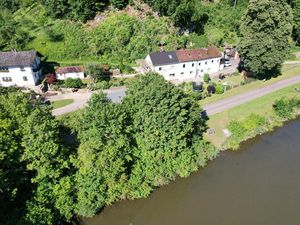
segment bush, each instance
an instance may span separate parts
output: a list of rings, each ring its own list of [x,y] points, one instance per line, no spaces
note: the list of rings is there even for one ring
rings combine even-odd
[[[222,84],[218,84],[215,86],[216,92],[216,94],[223,94],[224,92],[224,86]]]
[[[210,74],[205,73],[203,78],[204,82],[209,83],[211,79],[209,75]]]
[[[210,94],[214,94],[216,91],[216,89],[214,85],[209,85],[207,88],[207,92]]]
[[[266,118],[262,116],[254,114],[249,115],[245,120],[241,121],[231,121],[228,126],[228,128],[232,134],[228,139],[227,142],[227,147],[233,150],[239,149],[238,148],[240,143],[259,134],[261,134],[271,129],[270,124]]]
[[[293,112],[295,108],[300,106],[300,100],[298,99],[292,98],[294,99],[285,99],[281,98],[283,99],[276,100],[274,104],[273,105],[273,109],[275,112],[275,114],[281,118],[285,119],[289,119],[293,117]]]
[[[99,81],[101,82],[94,83],[89,86],[89,89],[93,91],[96,90],[102,90],[109,89],[111,87],[111,83],[108,81]]]
[[[74,78],[67,78],[64,82],[64,87],[69,88],[81,88],[83,85],[82,80],[78,78],[72,79]]]
[[[95,82],[102,81],[109,81],[110,79],[111,74],[110,67],[109,65],[93,64],[88,64],[85,66],[86,72]]]

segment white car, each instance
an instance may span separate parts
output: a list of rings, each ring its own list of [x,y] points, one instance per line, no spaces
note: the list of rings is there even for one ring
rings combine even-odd
[[[224,66],[224,67],[228,67],[232,65],[231,64],[230,61],[225,61]]]

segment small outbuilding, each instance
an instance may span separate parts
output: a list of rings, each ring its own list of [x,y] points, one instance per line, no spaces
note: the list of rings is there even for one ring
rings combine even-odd
[[[84,79],[84,68],[81,66],[70,66],[68,67],[60,67],[56,69],[56,78],[59,80],[64,80],[68,78],[71,78],[76,79],[74,78]]]

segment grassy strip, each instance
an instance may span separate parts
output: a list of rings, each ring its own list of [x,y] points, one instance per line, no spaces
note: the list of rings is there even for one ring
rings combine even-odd
[[[278,121],[274,119],[276,116],[273,110],[272,106],[276,99],[285,98],[291,98],[295,97],[300,98],[300,93],[296,92],[295,89],[300,87],[300,83],[299,83],[269,94],[249,102],[233,108],[217,114],[211,116],[208,122],[208,126],[213,129],[214,129],[215,133],[210,135],[205,133],[205,138],[209,141],[213,143],[217,148],[222,148],[226,138],[222,130],[228,127],[228,125],[232,120],[236,120],[240,121],[253,114],[259,115],[269,119],[274,122],[269,126],[278,125]]]
[[[281,80],[289,78],[298,75],[300,75],[300,65],[284,65],[282,71],[282,75],[271,79],[266,81],[262,81],[258,80],[250,83],[243,86],[240,86],[229,90],[223,94],[219,95],[213,95],[210,97],[200,100],[201,105],[212,103],[232,96],[250,91],[256,89],[271,85]]]
[[[72,99],[62,99],[64,100],[59,100],[51,102],[51,104],[54,110],[55,109],[60,108],[73,103],[75,101]]]

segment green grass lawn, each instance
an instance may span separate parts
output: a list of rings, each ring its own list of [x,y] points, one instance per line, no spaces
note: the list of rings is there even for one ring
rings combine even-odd
[[[216,94],[210,97],[200,100],[200,104],[202,105],[211,103],[242,93],[267,86],[275,83],[281,80],[298,75],[300,75],[300,65],[284,65],[282,69],[282,75],[271,79],[266,81],[262,81],[258,80],[250,83],[243,86],[240,86],[227,91],[223,94],[219,95]],[[230,79],[238,79],[238,78],[234,76],[227,78]]]
[[[208,122],[208,126],[214,129],[215,133],[211,135],[205,134],[205,138],[209,141],[213,143],[216,147],[220,148],[226,139],[225,135],[223,134],[222,129],[226,128],[228,124],[231,120],[241,120],[253,113],[267,117],[275,116],[272,107],[274,101],[283,97],[285,98],[300,97],[300,93],[299,93],[294,90],[296,87],[300,89],[300,82],[298,84],[282,89],[241,105],[225,111],[211,116]]]
[[[64,100],[59,100],[51,102],[51,104],[54,110],[55,109],[60,108],[73,103],[75,101],[72,99],[62,99]]]

